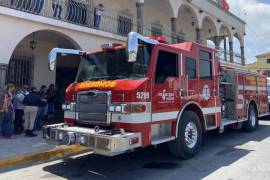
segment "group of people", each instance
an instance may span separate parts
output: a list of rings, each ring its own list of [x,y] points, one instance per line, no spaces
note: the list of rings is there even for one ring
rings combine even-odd
[[[24,86],[16,89],[13,84],[8,84],[6,87],[0,102],[0,111],[2,115],[1,128],[1,137],[11,139],[15,138],[14,134],[15,135],[21,134],[24,132],[26,137],[33,137],[38,136],[34,132],[34,130],[40,130],[42,127],[45,115],[46,107],[48,107],[47,115],[50,116],[54,113],[54,104],[56,96],[55,92],[55,88],[53,84],[50,85],[48,89],[45,85],[41,86],[39,92],[36,87],[29,88],[28,86]],[[14,129],[12,126],[13,122],[14,124]],[[14,114],[15,116],[14,121],[13,120]]]

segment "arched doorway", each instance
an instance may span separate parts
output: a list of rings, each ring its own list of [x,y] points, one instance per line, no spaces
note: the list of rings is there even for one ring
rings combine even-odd
[[[56,47],[71,49],[81,49],[78,45],[73,39],[66,35],[62,33],[54,31],[48,30],[40,30],[32,33],[23,38],[17,45],[10,58],[6,80],[7,83],[12,83],[19,87],[24,85],[33,86],[39,89],[42,85],[46,85],[47,87],[51,84],[55,84],[56,89],[55,110],[57,116],[58,114],[60,119],[62,116],[61,105],[64,101],[65,89],[70,83],[74,82],[80,61],[80,57],[64,56],[59,57],[56,66],[56,72],[50,72],[48,68],[48,57],[50,50]]]

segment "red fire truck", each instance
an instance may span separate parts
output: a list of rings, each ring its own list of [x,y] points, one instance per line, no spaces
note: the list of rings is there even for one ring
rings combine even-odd
[[[168,44],[162,43],[157,39],[150,38],[131,32],[128,38],[127,46],[116,44],[107,44],[92,52],[57,48],[52,50],[49,57],[49,69],[54,71],[57,55],[76,55],[82,57],[75,82],[66,89],[65,104],[61,107],[64,111],[64,123],[45,126],[43,133],[45,139],[50,143],[55,143],[61,145],[67,145],[78,144],[89,147],[94,153],[109,156],[118,155],[142,147],[167,143],[170,153],[176,157],[187,159],[197,154],[203,141],[204,133],[211,130],[224,131],[224,127],[241,128],[245,131],[254,131],[258,125],[258,117],[268,114],[267,83],[266,77],[247,71],[243,67],[220,61],[218,51],[193,42],[186,42],[179,44]]]

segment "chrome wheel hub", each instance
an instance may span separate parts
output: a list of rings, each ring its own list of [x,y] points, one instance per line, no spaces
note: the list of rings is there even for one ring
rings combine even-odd
[[[188,148],[194,148],[196,146],[198,138],[198,131],[196,126],[193,122],[189,122],[186,127],[185,130],[185,143]]]
[[[251,124],[254,128],[256,124],[256,115],[254,111],[251,111],[250,114],[250,118]]]

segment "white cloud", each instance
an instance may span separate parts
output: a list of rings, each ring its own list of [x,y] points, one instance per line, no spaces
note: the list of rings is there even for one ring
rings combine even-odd
[[[245,46],[246,50],[246,55],[247,63],[254,62],[252,61],[256,60],[255,56],[261,53],[265,53],[265,52],[269,51],[270,43],[270,4],[262,3],[256,0],[228,0],[230,7],[231,11],[242,19],[247,23],[246,28]]]

